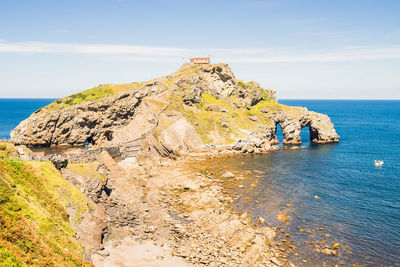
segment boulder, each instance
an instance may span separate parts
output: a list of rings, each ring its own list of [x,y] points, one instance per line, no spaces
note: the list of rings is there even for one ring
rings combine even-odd
[[[254,147],[250,145],[247,146],[242,148],[242,152],[245,153],[254,153],[255,151]]]
[[[236,176],[231,172],[227,172],[223,174],[222,177],[225,178],[232,178]]]
[[[258,117],[256,116],[249,116],[249,119],[252,121],[257,122],[258,121]]]
[[[18,146],[17,149],[18,155],[20,159],[24,161],[28,161],[33,160],[33,159],[35,156],[35,154],[28,148],[24,145],[20,146]]]
[[[327,246],[322,247],[318,245],[315,245],[314,250],[315,252],[326,255],[327,256],[338,256],[338,250],[334,248],[331,248]]]
[[[205,108],[207,111],[211,111],[218,112],[221,110],[219,106],[214,104],[212,104],[210,105]]]
[[[62,168],[66,168],[68,164],[68,160],[67,159],[60,156],[54,156],[50,158],[50,160],[54,165],[56,169],[61,170]]]
[[[189,124],[185,118],[180,118],[169,126],[168,128],[162,131],[161,135],[162,139],[162,143],[169,148],[169,150],[177,151],[186,150],[199,149],[203,147],[203,143],[200,137],[193,127],[193,126]]]
[[[203,101],[201,95],[201,93],[202,91],[200,86],[196,84],[195,84],[191,86],[190,85],[190,90],[185,91],[185,93],[183,97],[183,102],[187,105],[192,105],[198,103],[202,103]]]

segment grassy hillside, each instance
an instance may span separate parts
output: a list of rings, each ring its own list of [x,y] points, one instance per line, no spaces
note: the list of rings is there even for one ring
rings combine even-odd
[[[182,92],[177,91],[170,97],[171,104],[167,110],[180,111],[185,117],[194,127],[204,143],[229,144],[235,142],[234,138],[240,138],[245,135],[239,130],[241,129],[261,134],[265,132],[264,128],[275,124],[273,120],[269,118],[270,113],[278,111],[284,111],[293,116],[300,116],[301,112],[301,108],[297,107],[291,107],[283,105],[267,99],[261,101],[249,109],[245,108],[237,108],[232,104],[237,100],[236,96],[232,95],[226,98],[217,99],[209,94],[202,94],[202,103],[199,103],[194,106],[188,106],[183,103],[182,98]],[[210,105],[216,105],[225,112],[217,111],[209,111],[205,109]],[[158,128],[161,130],[165,129],[168,125],[164,126],[161,123]]]
[[[69,222],[67,207],[75,210],[77,215],[71,220],[78,220],[81,213],[91,207],[89,202],[83,194],[63,178],[50,162],[21,162],[8,160],[13,149],[11,145],[0,142],[0,153],[2,157],[7,159],[0,160],[0,266],[92,266],[80,260],[83,252],[75,237],[75,232]]]
[[[107,96],[116,94],[123,91],[128,91],[136,89],[140,87],[143,83],[129,83],[127,84],[103,84],[81,92],[68,96],[62,98],[55,101],[48,106],[49,109],[56,109],[62,107],[67,107],[71,106],[85,102],[95,101],[96,100],[100,100]]]

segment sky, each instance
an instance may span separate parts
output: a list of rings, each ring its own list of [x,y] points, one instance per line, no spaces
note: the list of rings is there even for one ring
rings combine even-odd
[[[64,0],[0,0],[0,98],[58,98],[106,83],[124,83],[147,80],[172,73],[191,57],[211,55],[212,63],[224,62],[229,64],[237,78],[247,81],[256,81],[266,88],[276,89],[278,99],[400,99],[400,1],[396,0],[228,0]]]

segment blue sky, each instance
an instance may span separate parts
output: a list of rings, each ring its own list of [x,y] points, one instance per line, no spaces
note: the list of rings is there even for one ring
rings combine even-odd
[[[400,1],[379,0],[268,0],[260,1],[190,0],[148,1],[132,0],[70,0],[66,1],[22,0],[0,0],[0,97],[60,97],[104,83],[121,83],[146,80],[174,72],[189,57],[211,55],[213,62],[227,62],[239,79],[257,81],[264,87],[277,89],[278,98],[357,99],[400,99],[400,12]]]

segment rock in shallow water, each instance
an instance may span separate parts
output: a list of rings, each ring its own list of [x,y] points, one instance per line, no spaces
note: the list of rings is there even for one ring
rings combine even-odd
[[[224,178],[232,178],[236,176],[234,174],[230,172],[227,172],[221,176]]]

